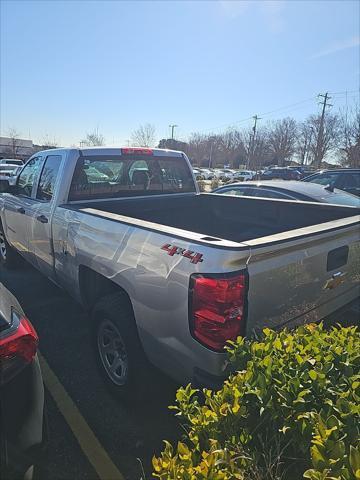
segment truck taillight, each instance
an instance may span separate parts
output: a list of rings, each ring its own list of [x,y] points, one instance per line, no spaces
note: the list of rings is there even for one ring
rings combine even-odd
[[[8,381],[18,374],[23,368],[33,360],[37,352],[38,338],[36,332],[28,319],[24,316],[20,316],[14,310],[12,313],[12,324],[9,335],[2,338],[0,336],[0,384],[6,383]]]
[[[190,324],[191,332],[194,338],[204,345],[216,351],[221,351],[228,340],[235,340],[237,337],[245,334],[245,310],[247,287],[247,273],[243,273],[229,274],[222,276],[209,276],[198,274],[192,274],[190,282]]]

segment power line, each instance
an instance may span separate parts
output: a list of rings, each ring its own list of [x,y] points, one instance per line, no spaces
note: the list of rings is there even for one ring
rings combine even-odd
[[[317,98],[313,96],[313,97],[282,107],[279,108],[268,112],[262,113],[261,114],[262,117],[270,115],[279,111],[288,109],[308,102],[313,101]],[[232,126],[236,124],[243,123],[251,120],[255,117],[251,116],[231,123],[224,124],[220,126],[211,128],[204,130],[204,132],[206,132]]]
[[[328,92],[332,95],[345,94],[349,94],[358,93],[359,95],[359,91],[355,90],[351,90],[353,91],[349,91],[335,92]]]
[[[298,102],[297,102],[286,107],[282,107],[262,114],[262,116],[267,116],[277,112],[283,110],[294,107],[301,104],[307,103],[316,99],[316,97],[310,97],[312,98]]]
[[[261,113],[261,117],[266,117],[278,112],[294,108],[294,109],[301,108],[307,103],[317,100],[318,96],[312,96],[310,98],[293,103],[267,112]],[[248,122],[255,117],[251,116],[236,121],[219,126],[202,130],[204,133],[229,127],[239,124],[243,123]],[[350,91],[334,92],[328,92],[328,94],[335,95],[344,95],[344,98],[346,98],[345,95],[356,94],[360,94],[355,90]],[[348,100],[351,98],[357,98],[355,97],[351,97],[347,96]],[[342,98],[338,98],[334,100],[339,100]]]

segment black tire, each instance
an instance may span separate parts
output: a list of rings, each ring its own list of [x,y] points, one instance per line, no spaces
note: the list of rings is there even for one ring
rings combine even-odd
[[[93,328],[93,340],[98,367],[107,386],[113,394],[121,400],[135,402],[141,396],[141,392],[146,388],[149,377],[146,373],[149,366],[142,348],[137,329],[131,304],[126,294],[120,292],[105,296],[97,302],[92,312]]]
[[[8,242],[3,231],[2,225],[0,223],[0,264],[4,266],[9,269],[16,268],[19,264],[19,256],[15,250],[10,246]]]

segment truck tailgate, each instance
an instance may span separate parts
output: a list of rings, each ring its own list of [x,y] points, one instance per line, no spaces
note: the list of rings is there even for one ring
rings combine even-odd
[[[266,326],[277,328],[285,325],[293,326],[306,322],[318,321],[356,298],[359,294],[360,266],[360,251],[359,224],[356,216],[342,221],[331,222],[331,229],[329,223],[316,226],[316,234],[311,226],[291,232],[291,237],[287,239],[287,233],[272,236],[270,245],[265,238],[247,242],[251,249],[251,255],[248,262],[249,280],[247,333],[258,331]]]

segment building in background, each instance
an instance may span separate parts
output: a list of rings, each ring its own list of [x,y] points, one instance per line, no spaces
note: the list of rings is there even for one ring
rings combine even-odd
[[[0,137],[0,158],[12,158],[26,160],[34,151],[34,146],[32,140],[22,139],[14,137]]]

